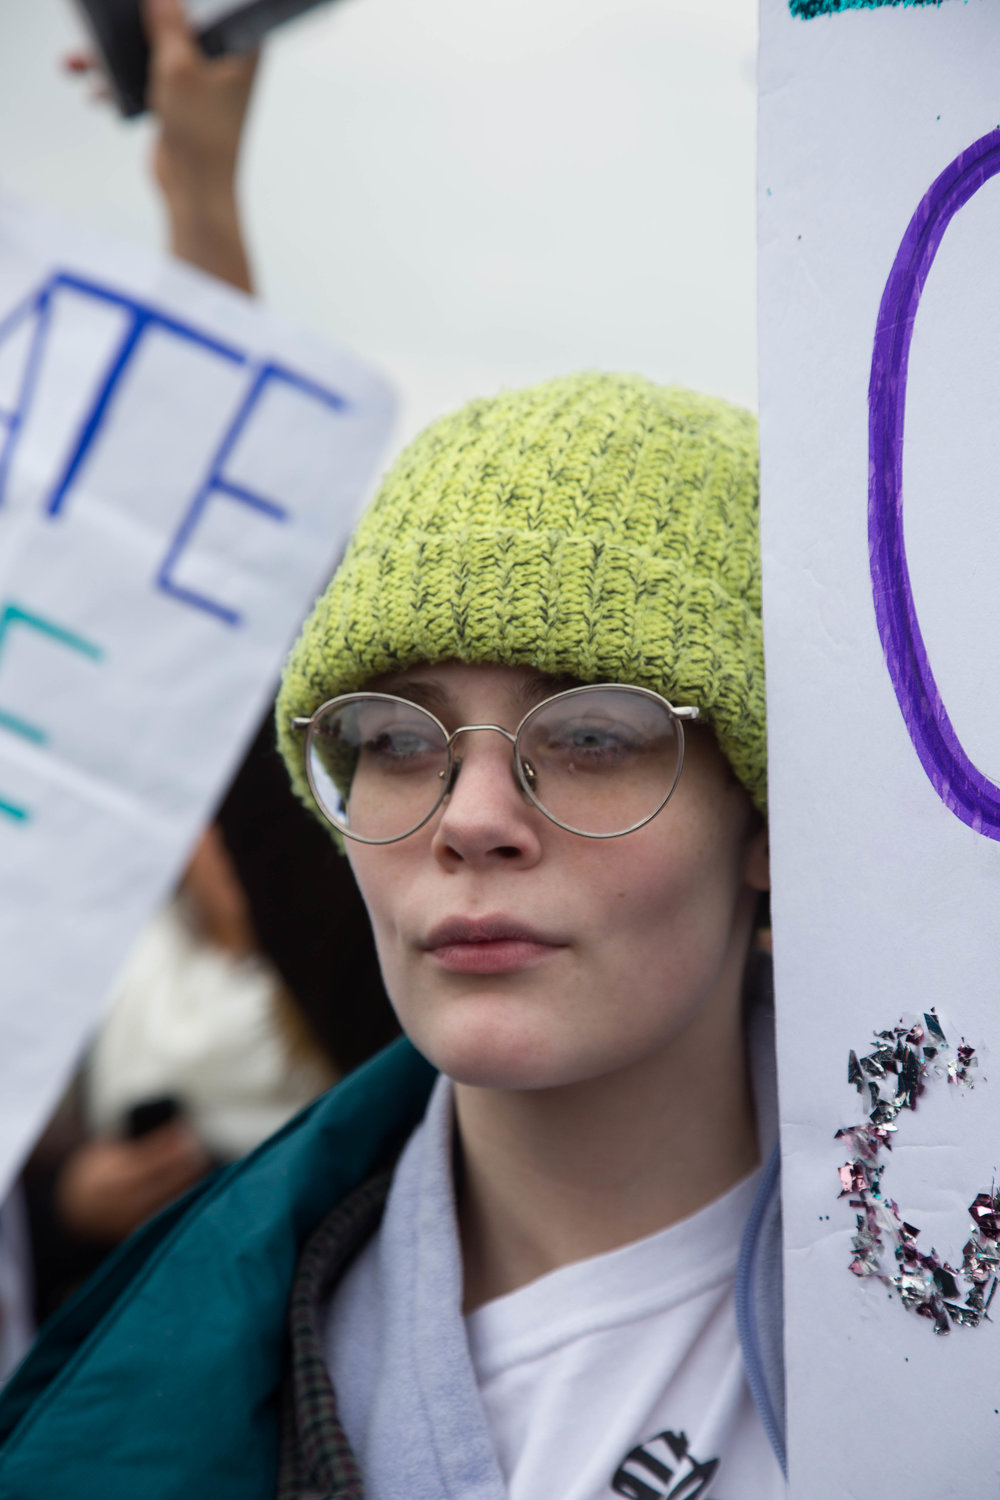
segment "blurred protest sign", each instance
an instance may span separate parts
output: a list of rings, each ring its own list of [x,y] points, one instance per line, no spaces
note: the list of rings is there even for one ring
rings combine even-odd
[[[104,241],[4,199],[0,203],[0,952],[0,1194],[65,1079],[133,938],[173,882],[260,718],[297,625],[332,569],[387,436],[393,401],[383,381],[356,358],[289,330],[248,299],[188,269]]]
[[[922,1496],[996,1492],[1000,1475],[1000,1419],[995,1385],[1000,1326],[985,1315],[1000,1264],[1000,657],[997,389],[1000,385],[1000,12],[994,4],[859,5],[847,0],[763,0],[760,78],[760,297],[763,532],[775,948],[783,1125],[790,1470],[792,1496],[824,1500],[890,1490]]]

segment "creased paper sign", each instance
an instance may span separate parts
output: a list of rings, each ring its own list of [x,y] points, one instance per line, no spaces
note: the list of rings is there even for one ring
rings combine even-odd
[[[9,200],[0,200],[0,1169],[0,1189],[25,1150],[100,1009],[130,942],[172,882],[239,758],[244,739],[259,720],[296,627],[332,569],[387,437],[393,402],[382,379],[355,358],[288,329],[248,299],[182,267],[101,240]]]
[[[914,6],[822,0],[763,0],[760,72],[760,271],[762,499],[775,951],[784,1154],[787,1390],[791,1494],[804,1500],[843,1500],[888,1491],[920,1497],[1000,1493],[1000,1309],[994,1298],[1000,1266],[1000,596],[998,588],[1000,429],[1000,8],[986,0]]]

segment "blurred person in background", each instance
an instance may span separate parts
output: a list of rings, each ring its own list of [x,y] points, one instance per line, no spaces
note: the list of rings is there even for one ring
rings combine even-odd
[[[398,1030],[381,984],[367,916],[343,863],[290,795],[268,715],[210,826],[199,841],[176,892],[141,935],[123,970],[83,1066],[24,1171],[34,1261],[34,1309],[40,1322],[49,1316],[128,1234],[217,1166],[251,1150],[333,1082],[383,1045]]]

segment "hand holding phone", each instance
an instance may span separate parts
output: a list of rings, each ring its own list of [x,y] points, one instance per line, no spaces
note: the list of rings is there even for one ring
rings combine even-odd
[[[83,1143],[67,1156],[56,1181],[55,1202],[62,1223],[79,1238],[103,1244],[117,1244],[138,1226],[200,1180],[214,1163],[191,1126],[178,1114],[149,1126],[131,1139],[96,1138]]]
[[[149,108],[150,56],[141,0],[76,0],[106,72],[109,85],[123,115],[134,116]],[[209,57],[251,52],[271,28],[312,8],[324,0],[184,0],[186,16],[204,54]]]

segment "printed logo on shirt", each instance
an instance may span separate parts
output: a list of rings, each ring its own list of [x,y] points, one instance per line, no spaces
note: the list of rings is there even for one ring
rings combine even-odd
[[[706,1492],[719,1467],[719,1459],[715,1458],[700,1462],[690,1453],[686,1434],[664,1431],[629,1452],[610,1482],[613,1492],[630,1500],[693,1500]]]

